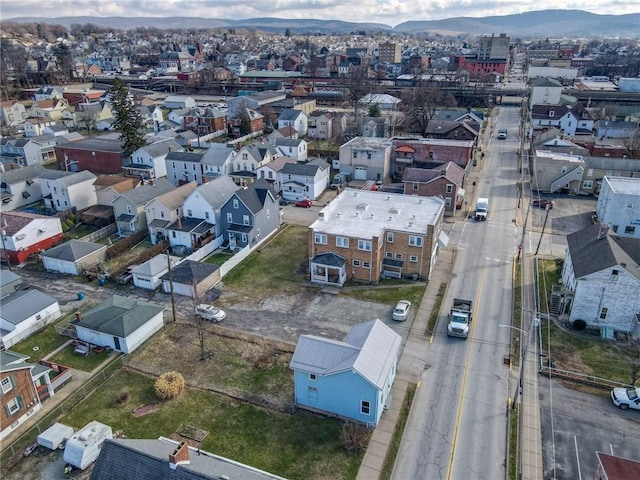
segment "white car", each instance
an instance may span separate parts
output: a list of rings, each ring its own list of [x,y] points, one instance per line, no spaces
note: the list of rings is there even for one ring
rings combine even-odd
[[[226,318],[226,313],[222,310],[212,305],[204,304],[198,304],[195,310],[196,317],[215,322],[216,323],[220,322]]]
[[[611,398],[615,406],[625,410],[629,408],[633,409],[640,410],[640,387],[622,388],[618,387],[611,390]]]
[[[408,318],[409,312],[411,308],[411,302],[406,300],[399,300],[393,312],[393,320],[400,321],[404,321]]]

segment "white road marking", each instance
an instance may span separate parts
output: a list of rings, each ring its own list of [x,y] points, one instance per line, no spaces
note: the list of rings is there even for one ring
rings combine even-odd
[[[578,471],[579,476],[579,480],[582,480],[580,465],[579,453],[578,452],[577,439],[575,435],[574,436],[574,441],[576,454]]]

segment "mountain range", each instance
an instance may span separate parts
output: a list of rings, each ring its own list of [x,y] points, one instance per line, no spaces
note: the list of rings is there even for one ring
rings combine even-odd
[[[607,36],[630,37],[640,37],[640,14],[612,15],[599,15],[579,10],[544,10],[501,16],[479,17],[457,17],[438,20],[405,22],[393,27],[385,24],[348,22],[338,20],[288,19],[268,17],[236,20],[226,19],[186,17],[99,17],[87,16],[50,18],[34,17],[17,17],[5,21],[20,23],[35,23],[58,24],[69,28],[73,24],[93,24],[98,26],[126,30],[144,27],[163,29],[255,29],[267,32],[283,32],[287,29],[292,33],[342,34],[352,32],[363,32],[370,33],[379,32],[417,34],[422,33],[451,35],[505,33],[511,36],[524,38],[602,37]]]

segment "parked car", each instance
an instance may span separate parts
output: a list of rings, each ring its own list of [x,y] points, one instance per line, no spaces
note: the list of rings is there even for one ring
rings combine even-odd
[[[507,130],[505,129],[500,129],[498,133],[498,139],[506,139],[507,137]]]
[[[282,197],[280,197],[279,200],[279,204],[282,205],[287,205],[291,203],[291,201],[286,199]]]
[[[532,201],[532,205],[541,208],[545,209],[547,208],[552,209],[556,202],[550,199],[542,198],[534,198]]]
[[[196,306],[195,313],[196,317],[215,322],[216,323],[220,322],[226,318],[226,313],[222,310],[212,305],[204,304],[200,304]]]
[[[633,409],[640,410],[640,387],[632,387],[628,388],[616,387],[611,392],[611,398],[615,406],[625,410],[629,408]]]
[[[297,201],[295,204],[296,207],[309,208],[313,205],[311,200],[309,199],[302,199],[304,200]]]
[[[408,317],[411,307],[411,302],[407,300],[399,300],[393,312],[393,320],[398,321],[405,321]]]

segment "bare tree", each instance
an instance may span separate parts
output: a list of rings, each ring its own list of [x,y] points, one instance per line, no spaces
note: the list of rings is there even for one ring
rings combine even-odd
[[[373,90],[373,82],[369,75],[369,69],[365,66],[358,66],[351,69],[346,77],[344,77],[341,86],[343,90],[343,95],[349,104],[353,107],[354,111],[355,122],[357,133],[359,133],[360,127],[359,115],[360,107],[360,100],[367,94],[371,93]]]
[[[627,157],[634,159],[640,159],[640,130],[636,129],[634,135],[630,137],[623,140],[623,144],[627,153]]]
[[[410,127],[425,137],[427,133],[429,124],[434,117],[438,109],[446,105],[450,102],[440,88],[424,85],[420,85],[412,90],[404,97],[405,112]]]
[[[640,339],[634,339],[615,346],[617,351],[618,350],[624,360],[629,365],[630,385],[635,386],[640,379]]]
[[[207,357],[205,342],[205,337],[207,320],[203,316],[195,314],[197,305],[201,303],[200,301],[203,293],[202,288],[198,283],[197,279],[194,277],[192,281],[193,290],[194,294],[193,299],[193,311],[195,319],[195,323],[200,351],[200,360],[204,361]]]

